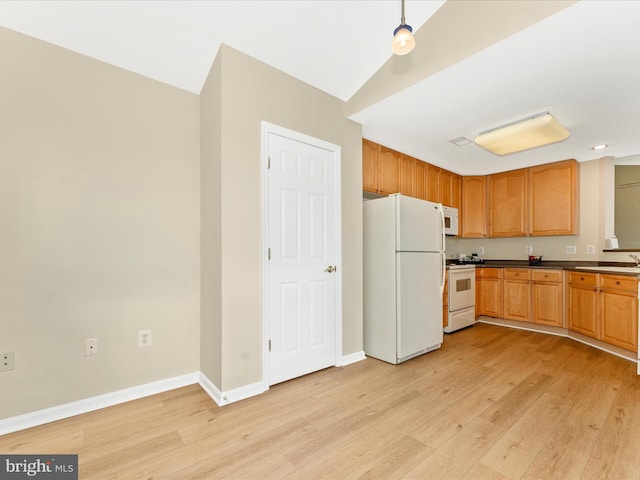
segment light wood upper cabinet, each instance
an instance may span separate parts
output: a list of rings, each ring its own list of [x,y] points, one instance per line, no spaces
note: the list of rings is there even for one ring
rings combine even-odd
[[[440,202],[444,205],[461,209],[461,189],[462,177],[452,172],[440,168],[440,177],[439,182],[440,186],[439,190],[440,194]]]
[[[363,163],[362,167],[363,175],[363,190],[369,192],[378,193],[378,166],[380,145],[365,139],[363,139]]]
[[[380,145],[379,162],[379,193],[387,195],[401,192],[401,153]]]
[[[489,232],[489,237],[514,237],[527,235],[527,202],[528,194],[527,169],[520,169],[488,176]]]
[[[451,181],[451,206],[456,208],[460,210],[461,209],[462,201],[461,194],[462,196],[462,176],[456,174],[452,174]]]
[[[440,178],[441,169],[439,167],[428,164],[427,181],[427,200],[437,203],[441,201],[441,194],[440,189],[441,185]]]
[[[485,237],[487,232],[486,228],[487,224],[486,201],[487,192],[486,191],[487,180],[486,176],[464,176],[462,179],[462,192],[461,211],[459,212],[460,226],[460,233],[462,237]]]
[[[443,205],[452,206],[452,193],[451,188],[453,176],[453,173],[443,169],[440,169],[440,201]]]
[[[404,195],[411,196],[415,196],[415,166],[417,161],[415,158],[405,155],[401,155],[401,177],[400,192]]]
[[[578,164],[574,159],[553,163],[529,168],[529,182],[530,209],[529,213],[530,235],[534,236],[553,235],[569,235],[578,233]]]
[[[422,161],[416,159],[414,170],[415,177],[414,190],[414,196],[420,199],[427,200],[428,178],[428,164]]]

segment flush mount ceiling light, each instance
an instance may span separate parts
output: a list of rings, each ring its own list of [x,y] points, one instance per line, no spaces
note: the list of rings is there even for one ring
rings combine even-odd
[[[412,26],[405,24],[405,1],[402,0],[402,12],[400,25],[394,30],[394,37],[392,45],[392,50],[395,55],[405,55],[411,52],[415,46],[415,39],[412,32]]]
[[[609,146],[606,144],[600,144],[602,145],[597,145],[592,147],[592,150],[601,150],[606,148]]]
[[[497,155],[505,155],[561,141],[569,137],[570,132],[547,111],[516,122],[480,133],[474,140],[477,145]]]

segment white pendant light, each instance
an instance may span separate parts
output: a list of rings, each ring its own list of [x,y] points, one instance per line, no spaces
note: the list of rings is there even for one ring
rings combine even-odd
[[[402,10],[401,23],[394,31],[394,37],[392,45],[392,50],[395,55],[405,55],[411,52],[415,46],[415,39],[412,32],[412,26],[405,24],[405,1],[402,0]]]

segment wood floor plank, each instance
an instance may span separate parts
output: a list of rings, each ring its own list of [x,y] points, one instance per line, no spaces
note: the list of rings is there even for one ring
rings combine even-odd
[[[593,365],[591,381],[582,388],[576,396],[574,403],[521,478],[526,479],[537,479],[541,478],[556,479],[579,478],[585,468],[611,408],[619,392],[621,379],[620,372],[629,371],[623,363],[603,357],[603,362],[608,365],[610,371],[606,375],[602,363]]]
[[[613,480],[640,479],[640,381],[633,363],[568,339],[479,323],[473,327],[446,336],[443,348],[396,366],[372,358],[343,367],[328,369],[273,386],[261,395],[219,408],[197,384],[0,437],[0,453],[78,453],[82,480],[126,480],[311,479],[477,479],[481,480],[605,478]]]
[[[584,472],[581,478],[586,480],[597,479],[640,479],[638,468],[640,464],[640,445],[638,441],[638,434],[640,427],[640,377],[628,375],[624,379],[623,384],[610,411],[609,415],[594,447]]]
[[[562,419],[573,405],[573,400],[555,396],[545,393],[521,416],[517,420],[480,460],[481,463],[502,474],[507,478],[516,479],[520,478]]]

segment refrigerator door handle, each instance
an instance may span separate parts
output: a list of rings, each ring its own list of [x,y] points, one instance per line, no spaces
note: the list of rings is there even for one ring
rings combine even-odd
[[[442,204],[440,204],[440,210],[442,229],[442,251],[445,251],[445,239],[446,235],[445,232],[445,218],[444,211],[442,207]]]
[[[440,298],[443,298],[446,270],[446,254],[445,252],[441,252],[442,264],[442,273],[440,287]]]

